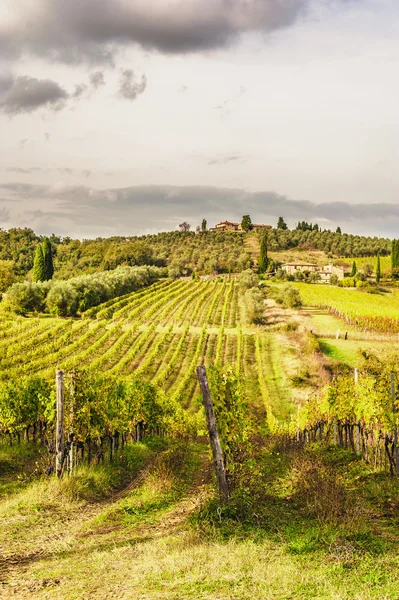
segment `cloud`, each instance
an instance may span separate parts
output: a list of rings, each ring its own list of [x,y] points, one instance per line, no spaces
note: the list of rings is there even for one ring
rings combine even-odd
[[[71,94],[71,98],[75,99],[79,99],[87,90],[87,85],[85,84],[77,84],[79,85],[75,85],[75,89],[72,95]]]
[[[26,0],[23,11],[16,3],[10,4],[10,19],[0,27],[0,55],[11,58],[23,54],[29,54],[65,62],[76,62],[89,61],[93,63],[112,62],[116,49],[131,44],[166,53],[187,53],[222,48],[233,43],[243,34],[250,32],[270,32],[292,25],[306,10],[311,0],[183,0],[84,0]]]
[[[243,163],[247,161],[240,155],[228,155],[230,156],[226,156],[218,158],[211,158],[207,160],[207,164],[211,166],[218,165],[224,165],[233,162],[238,162]]]
[[[9,78],[8,82],[9,86],[8,88],[3,84],[1,89],[0,106],[0,110],[8,114],[13,115],[21,113],[30,113],[40,108],[45,107],[55,110],[59,110],[64,107],[65,103],[68,98],[68,93],[57,83],[48,79],[41,80],[27,76],[20,76],[15,78]]]
[[[95,89],[97,89],[102,86],[105,85],[105,81],[104,74],[102,71],[97,71],[92,73],[91,73],[89,77],[90,83]]]
[[[370,235],[384,235],[395,236],[399,226],[399,205],[384,203],[375,204],[340,202],[315,203],[304,200],[295,200],[272,191],[250,192],[246,190],[200,186],[142,186],[122,188],[112,188],[99,190],[83,185],[75,186],[60,184],[52,186],[11,183],[0,185],[1,205],[11,212],[13,224],[18,225],[24,224],[31,211],[39,210],[52,219],[52,231],[81,237],[122,234],[129,235],[165,230],[175,229],[182,220],[186,220],[194,226],[205,217],[210,224],[226,219],[239,220],[243,214],[250,214],[254,221],[275,224],[279,216],[283,216],[292,228],[298,220],[317,222],[324,228],[334,230],[339,224],[344,231]],[[40,233],[45,232],[41,220],[33,223]],[[22,216],[17,219],[14,207],[19,207]]]
[[[141,80],[136,80],[133,70],[123,70],[120,80],[119,95],[123,98],[129,100],[135,100],[137,96],[141,94],[145,91],[147,84],[147,80],[145,75],[142,75]]]

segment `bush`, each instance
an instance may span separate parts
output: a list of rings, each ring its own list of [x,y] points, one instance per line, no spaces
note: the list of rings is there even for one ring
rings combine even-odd
[[[282,304],[287,308],[296,308],[302,306],[302,302],[299,291],[295,288],[290,285],[285,285],[282,290]]]
[[[258,287],[259,283],[259,278],[251,269],[247,269],[240,274],[238,278],[238,283],[240,287],[245,290],[252,288]]]
[[[264,316],[264,296],[261,290],[257,288],[251,288],[246,290],[244,298],[246,306],[248,320],[250,323],[259,324],[263,322]]]
[[[46,284],[27,282],[22,283],[17,283],[11,286],[5,297],[4,306],[8,309],[13,311],[18,314],[24,315],[30,312],[39,312],[43,310],[47,290],[46,289]]]
[[[6,306],[17,313],[22,314],[34,311],[42,311],[46,308],[54,314],[62,316],[73,316],[90,308],[98,305],[111,299],[134,291],[151,284],[163,274],[163,270],[155,267],[119,267],[113,271],[107,271],[90,275],[78,277],[65,281],[55,281],[39,283],[26,282],[21,284],[14,284],[6,294]]]

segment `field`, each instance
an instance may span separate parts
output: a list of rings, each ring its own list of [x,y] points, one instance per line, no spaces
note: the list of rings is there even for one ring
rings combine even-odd
[[[3,381],[36,375],[53,383],[55,369],[86,369],[91,373],[111,374],[128,381],[136,376],[158,386],[192,415],[200,410],[201,402],[194,369],[199,363],[231,365],[235,373],[241,373],[249,407],[248,420],[257,423],[253,454],[242,472],[229,506],[221,508],[215,499],[215,482],[206,438],[178,440],[150,436],[141,443],[129,444],[118,451],[111,462],[79,466],[75,473],[61,479],[39,476],[47,460],[46,449],[28,442],[10,445],[3,435],[0,445],[0,514],[3,525],[0,535],[0,598],[71,599],[234,600],[270,599],[382,600],[395,596],[398,587],[397,554],[399,511],[398,483],[383,472],[376,472],[350,450],[312,444],[304,450],[285,446],[282,438],[264,436],[271,415],[281,425],[296,417],[298,407],[325,383],[326,365],[358,366],[360,347],[386,355],[398,336],[380,327],[386,318],[397,320],[399,297],[396,292],[379,296],[319,285],[296,284],[305,306],[290,310],[266,299],[264,324],[249,325],[244,294],[235,278],[214,280],[168,279],[86,311],[82,318],[28,317],[2,317],[0,328],[0,373]],[[358,318],[373,319],[374,329],[351,317],[359,305]],[[315,352],[313,333],[322,352]]]
[[[291,395],[289,380],[295,373],[294,349],[284,358],[280,349],[292,343],[287,339],[279,341],[269,327],[247,326],[243,296],[235,280],[201,281],[196,282],[191,280],[164,280],[145,289],[111,301],[88,311],[82,319],[55,318],[48,316],[11,319],[2,318],[0,334],[0,377],[4,379],[17,379],[24,375],[44,377],[52,381],[57,367],[69,372],[76,368],[128,378],[137,375],[157,385],[191,411],[197,411],[199,387],[194,375],[196,364],[232,364],[236,371],[242,370],[245,375],[251,404],[260,412],[264,411],[261,388],[268,388],[277,414],[286,415],[290,410]]]

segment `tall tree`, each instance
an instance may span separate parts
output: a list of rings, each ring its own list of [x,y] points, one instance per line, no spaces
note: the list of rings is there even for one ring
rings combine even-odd
[[[287,230],[288,228],[287,224],[285,222],[283,217],[280,217],[278,218],[277,229]]]
[[[336,232],[336,233],[341,234],[342,234],[342,231],[340,227],[337,227]]]
[[[36,252],[35,253],[33,271],[32,278],[34,282],[46,281],[46,266],[42,243],[39,243],[36,248]]]
[[[399,240],[394,239],[392,242],[391,255],[391,259],[392,273],[393,277],[398,278],[399,276]]]
[[[264,233],[261,239],[260,248],[259,267],[259,271],[260,273],[264,273],[267,269],[268,265],[268,238],[267,233]]]
[[[353,277],[355,276],[357,272],[357,268],[356,261],[353,261],[352,268],[350,276]]]
[[[52,252],[52,248],[50,240],[46,236],[43,241],[42,247],[45,265],[46,275],[46,280],[51,280],[53,276],[54,272],[53,259]]]
[[[202,232],[206,232],[207,230],[207,222],[205,218],[202,221],[201,226],[201,230]]]
[[[377,258],[376,275],[376,283],[379,284],[381,277],[381,268],[380,255],[378,252]]]
[[[241,228],[242,230],[247,232],[251,230],[252,230],[253,227],[251,217],[248,215],[244,215],[242,218],[241,224]]]

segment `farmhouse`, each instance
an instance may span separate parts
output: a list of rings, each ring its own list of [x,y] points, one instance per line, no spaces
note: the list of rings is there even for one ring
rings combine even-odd
[[[330,264],[322,267],[312,263],[288,263],[281,266],[286,273],[293,275],[298,271],[303,272],[307,271],[311,272],[316,273],[320,276],[320,281],[323,282],[329,283],[332,275],[336,275],[340,281],[341,280],[344,279],[344,271],[343,269]]]
[[[213,229],[213,230],[220,231],[241,231],[241,227],[239,223],[235,222],[225,221],[223,222],[219,222]]]
[[[225,220],[227,221],[220,222],[214,227],[209,230],[211,231],[242,231],[241,224],[236,222],[232,222]],[[273,228],[269,225],[263,224],[252,224],[252,231],[257,232],[263,231],[267,229]]]

